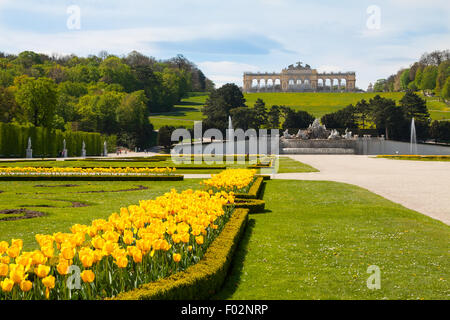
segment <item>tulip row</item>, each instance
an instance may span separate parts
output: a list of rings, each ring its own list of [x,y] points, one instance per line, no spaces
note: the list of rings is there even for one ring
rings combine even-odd
[[[219,191],[223,191],[230,192],[228,191],[243,193],[247,192],[255,180],[256,170],[252,169],[228,169],[223,171],[218,174],[214,175],[209,179],[202,181],[201,183],[209,188],[214,192]]]
[[[23,251],[23,240],[14,238],[11,242],[0,241],[0,300],[11,299],[101,299],[114,296],[121,292],[127,291],[185,269],[200,260],[209,245],[221,231],[231,215],[234,205],[234,193],[186,190],[180,193],[172,190],[154,200],[140,201],[138,205],[121,208],[120,213],[113,213],[107,220],[103,219],[94,220],[90,225],[74,225],[71,229],[71,233],[55,233],[51,235],[35,235],[40,249],[32,251]]]
[[[11,175],[16,176],[26,175],[25,176],[45,175],[58,176],[77,175],[100,176],[123,175],[129,176],[130,175],[149,175],[162,174],[166,175],[174,172],[177,168],[133,168],[129,167],[125,168],[76,168],[69,167],[67,168],[55,167],[49,168],[41,167],[11,167],[7,168],[0,168],[0,175],[5,176]]]

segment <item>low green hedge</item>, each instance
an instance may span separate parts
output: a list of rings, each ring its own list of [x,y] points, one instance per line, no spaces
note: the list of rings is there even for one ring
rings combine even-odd
[[[265,208],[265,202],[264,200],[256,199],[239,199],[235,200],[235,208],[245,209],[249,209],[249,213],[260,213],[264,212]]]
[[[235,197],[237,198],[246,199],[255,199],[259,198],[260,192],[262,188],[264,178],[261,176],[257,176],[255,180],[247,193],[236,193]]]
[[[0,176],[0,181],[180,181],[184,180],[184,175],[169,175],[167,176],[21,176]]]
[[[126,292],[117,296],[112,300],[195,300],[208,299],[221,288],[226,277],[235,250],[244,231],[248,218],[248,209],[235,209],[232,215],[222,231],[209,247],[200,261],[196,264],[167,278],[143,285],[141,288]]]

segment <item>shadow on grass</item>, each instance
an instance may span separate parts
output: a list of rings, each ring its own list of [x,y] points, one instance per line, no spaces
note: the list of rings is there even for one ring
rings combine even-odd
[[[195,108],[189,107],[177,107],[174,110],[165,112],[153,113],[150,114],[150,117],[163,116],[176,116],[174,117],[182,116],[186,116],[186,112],[198,112],[199,110]]]
[[[266,191],[266,184],[268,183],[264,182],[263,181],[261,188],[259,195],[258,194],[258,199],[264,199],[265,189]]]
[[[250,218],[248,222],[245,230],[239,243],[234,255],[226,278],[224,284],[219,292],[210,299],[215,300],[225,300],[231,297],[236,290],[240,283],[240,281],[243,271],[243,266],[248,250],[248,245],[255,226],[256,222],[255,220]]]

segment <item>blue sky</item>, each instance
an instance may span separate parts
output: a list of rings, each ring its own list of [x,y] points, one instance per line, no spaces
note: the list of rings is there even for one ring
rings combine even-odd
[[[266,0],[166,0],[128,1],[100,0],[0,0],[0,51],[15,53],[25,50],[47,53],[75,54],[84,56],[104,50],[117,55],[123,55],[135,50],[160,59],[168,58],[180,53],[195,63],[218,85],[232,81],[242,86],[242,72],[247,71],[278,71],[290,64],[301,61],[323,71],[357,71],[357,86],[366,89],[369,83],[389,75],[417,60],[422,53],[450,48],[450,2],[445,0],[336,1]],[[68,29],[67,24],[68,17],[67,8],[74,5],[80,8],[80,29]],[[366,11],[372,5],[379,7],[379,28],[369,28],[366,22],[374,17]]]

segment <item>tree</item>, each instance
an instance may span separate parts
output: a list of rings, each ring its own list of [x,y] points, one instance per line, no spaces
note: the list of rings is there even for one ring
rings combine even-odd
[[[270,109],[268,113],[268,124],[269,128],[278,129],[280,126],[280,107],[276,105],[273,105]]]
[[[14,94],[11,88],[4,88],[0,86],[0,121],[3,122],[9,122],[11,121],[18,116],[19,116],[19,108],[15,100]]]
[[[445,82],[443,87],[441,91],[441,97],[446,100],[449,100],[450,98],[450,77],[448,77]]]
[[[432,122],[430,129],[430,137],[436,141],[436,142],[441,141],[450,142],[450,121],[438,121],[436,120]]]
[[[356,118],[357,110],[353,105],[349,105],[343,109],[337,111],[333,113],[324,115],[321,119],[321,122],[329,128],[338,129],[350,128],[349,129],[357,128]],[[364,111],[370,110],[370,106]],[[361,108],[364,105],[360,103]]]
[[[38,79],[30,78],[18,88],[16,95],[16,101],[23,109],[28,121],[29,121],[36,126],[51,127],[54,119],[57,102],[57,88],[53,80],[46,78],[40,78]]]
[[[245,130],[246,131],[249,129],[258,129],[258,123],[257,112],[254,108],[240,107],[239,108],[235,108],[230,111],[230,114],[233,120],[233,126],[236,130],[237,128]]]
[[[401,109],[397,107],[394,100],[390,99],[383,98],[378,95],[368,101],[369,103],[372,115],[373,122],[375,123],[377,129],[380,134],[385,134],[386,139],[401,139],[405,137],[405,125],[406,123]]]
[[[366,125],[366,123],[370,118],[371,113],[370,106],[366,101],[367,100],[362,99],[361,101],[357,102],[354,112],[356,113],[355,116],[357,121],[361,123],[362,129],[365,129]]]
[[[295,111],[291,109],[288,113],[284,122],[282,126],[283,130],[290,129],[304,129],[308,127],[315,119],[315,117],[308,113],[309,112],[298,110],[300,111]]]
[[[438,71],[436,66],[427,66],[423,71],[423,73],[419,88],[423,90],[434,90],[436,86],[437,72]]]
[[[121,85],[127,92],[131,92],[136,86],[136,82],[130,67],[126,64],[122,62],[120,58],[113,56],[107,58],[100,64],[99,69],[101,80],[102,81],[109,84],[116,83]]]
[[[402,112],[406,121],[411,122],[412,118],[416,119],[415,120],[415,124],[418,138],[423,139],[428,136],[429,118],[430,116],[427,108],[426,101],[412,91],[407,91],[401,100],[399,101]]]
[[[173,143],[171,140],[172,133],[176,130],[176,128],[172,126],[163,126],[158,130],[157,143],[159,146],[163,146],[167,148],[169,148]]]
[[[253,129],[258,129],[263,127],[263,126],[267,125],[268,119],[268,114],[266,108],[266,106],[263,100],[258,98],[254,105],[255,117],[255,128]]]
[[[440,95],[442,89],[446,81],[450,76],[450,60],[445,60],[447,61],[444,61],[439,65],[438,70],[436,82],[436,94]]]
[[[406,69],[401,73],[400,78],[400,87],[402,90],[406,90],[408,89],[408,85],[410,82],[409,69]]]
[[[386,79],[381,79],[377,80],[373,88],[373,91],[376,92],[383,92],[385,91]]]
[[[147,99],[144,90],[139,91],[127,95],[123,98],[116,112],[119,126],[121,131],[126,133],[132,137],[133,141],[129,142],[128,147],[132,148],[136,146],[144,148],[151,145],[151,139],[153,131],[153,127],[149,121],[149,115],[147,105]]]

